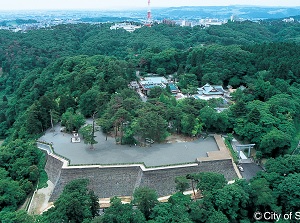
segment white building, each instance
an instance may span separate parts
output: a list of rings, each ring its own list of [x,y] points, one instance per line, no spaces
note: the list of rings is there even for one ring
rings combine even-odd
[[[209,100],[213,98],[224,98],[224,94],[227,92],[223,89],[223,87],[219,85],[211,85],[207,83],[203,87],[199,88],[197,88],[197,94],[196,94],[192,96],[196,99]]]
[[[217,19],[213,19],[209,18],[210,19],[201,19],[199,22],[199,24],[204,26],[207,27],[211,26],[212,25],[221,25],[226,23],[225,21]]]
[[[129,23],[117,23],[113,25],[110,28],[111,30],[124,29],[129,32],[132,32],[136,30],[137,29],[141,28],[141,26],[133,25]]]
[[[174,82],[169,82],[165,77],[159,76],[157,77],[146,77],[140,80],[139,83],[142,93],[148,95],[151,89],[155,87],[166,88],[167,84],[169,86],[172,93],[175,94],[179,92],[179,90]]]
[[[288,19],[284,19],[281,21],[286,22],[288,23],[289,22],[294,22],[296,20],[294,18],[290,18]]]

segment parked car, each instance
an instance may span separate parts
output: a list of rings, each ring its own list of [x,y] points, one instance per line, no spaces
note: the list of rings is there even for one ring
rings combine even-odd
[[[245,171],[244,170],[243,167],[239,165],[238,167],[241,172]]]

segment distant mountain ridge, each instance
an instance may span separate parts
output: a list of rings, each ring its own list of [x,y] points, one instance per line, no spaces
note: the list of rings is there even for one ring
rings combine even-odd
[[[232,15],[243,19],[257,20],[258,19],[276,19],[300,15],[300,6],[295,8],[296,7],[269,7],[247,6],[238,6],[221,6],[199,7],[189,7],[191,6],[181,7],[166,8],[154,9],[152,11],[153,17],[157,18],[162,17],[168,17],[174,19],[186,18],[187,19],[210,18],[227,19],[231,17]]]
[[[152,16],[154,20],[161,20],[165,19],[178,20],[197,20],[207,18],[228,19],[232,16],[240,19],[249,20],[272,19],[279,19],[292,17],[300,15],[300,7],[275,7],[253,6],[245,6],[234,5],[230,6],[186,6],[180,7],[158,8],[152,8]],[[55,19],[69,19],[86,22],[104,22],[133,21],[139,22],[146,19],[147,9],[137,9],[133,10],[115,11],[91,10],[71,10],[27,11],[0,11],[0,21],[11,21],[21,19],[27,20],[32,19],[40,21]]]

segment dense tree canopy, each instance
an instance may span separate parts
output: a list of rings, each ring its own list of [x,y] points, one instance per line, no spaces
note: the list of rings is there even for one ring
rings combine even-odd
[[[54,207],[50,209],[45,213],[43,215],[39,220],[39,222],[45,222],[43,223],[54,222],[73,222],[75,223],[90,222],[92,218],[98,215],[98,210],[99,206],[98,202],[98,198],[93,191],[88,190],[87,185],[88,187],[88,180],[82,179],[72,181],[66,185],[62,194],[54,203]]]
[[[153,202],[149,207],[142,195],[135,202],[139,209],[134,209],[132,205],[121,206],[119,199],[112,200],[112,207],[101,221],[106,222],[121,222],[124,218],[131,222],[166,222],[249,222],[256,210],[285,211],[299,208],[299,191],[297,186],[299,181],[299,161],[297,156],[281,156],[292,152],[299,131],[300,103],[299,22],[285,23],[281,21],[265,21],[255,22],[245,21],[243,22],[229,22],[221,26],[201,27],[184,27],[161,24],[139,29],[132,33],[121,30],[109,30],[110,24],[96,24],[59,25],[50,29],[31,30],[26,33],[14,33],[0,29],[0,138],[7,138],[0,150],[0,219],[9,219],[13,222],[29,222],[33,220],[23,212],[14,212],[36,185],[43,172],[43,154],[37,150],[33,142],[43,131],[60,121],[68,131],[79,130],[87,118],[97,113],[99,117],[97,121],[107,135],[113,135],[119,144],[132,144],[147,141],[162,142],[169,134],[176,133],[196,137],[204,131],[209,132],[234,133],[239,139],[256,144],[258,157],[274,157],[265,164],[267,172],[261,173],[250,183],[239,181],[232,185],[225,185],[223,176],[204,174],[196,179],[186,179],[185,175],[177,178],[177,190],[184,191],[189,180],[198,180],[196,187],[204,192],[204,198],[194,202],[181,193],[175,195],[166,203],[157,205],[154,196],[150,196]],[[177,81],[181,91],[188,95],[196,93],[199,87],[207,83],[219,85],[236,87],[245,86],[231,95],[231,102],[226,105],[227,110],[219,113],[213,108],[224,106],[224,102],[215,100],[206,101],[189,98],[176,100],[170,92],[170,85],[164,89],[155,88],[150,94],[147,102],[143,102],[135,91],[128,88],[129,82],[137,79],[136,70],[142,77],[149,73],[156,73]],[[90,221],[95,215],[95,197],[86,188],[86,182],[78,182],[78,190],[68,191],[57,201],[56,207],[44,215],[44,222],[49,218],[59,221],[71,221],[75,222]],[[67,209],[64,203],[70,199],[75,205]],[[211,181],[218,182],[209,188]],[[117,212],[121,213],[119,217],[113,215]]]

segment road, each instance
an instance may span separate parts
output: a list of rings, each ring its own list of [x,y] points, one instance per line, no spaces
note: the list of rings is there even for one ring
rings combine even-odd
[[[257,172],[264,170],[261,167],[254,163],[244,163],[240,165],[243,167],[244,171],[242,172],[241,173],[244,179],[249,180],[253,178],[255,175],[256,177]]]

